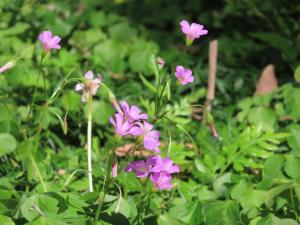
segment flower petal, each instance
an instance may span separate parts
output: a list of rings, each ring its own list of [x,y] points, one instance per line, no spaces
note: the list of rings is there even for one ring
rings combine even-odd
[[[85,75],[85,78],[89,80],[92,80],[94,76],[94,73],[92,71],[88,71]]]

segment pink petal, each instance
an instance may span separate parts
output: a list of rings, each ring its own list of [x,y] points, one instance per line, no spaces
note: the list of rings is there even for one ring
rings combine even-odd
[[[124,100],[123,101],[122,100],[120,104],[124,112],[127,113],[129,111],[129,107],[128,103]]]
[[[52,37],[52,32],[50,31],[43,31],[39,36],[39,40],[44,43],[50,41]]]
[[[148,132],[149,132],[153,127],[154,126],[146,121],[144,121],[144,130]]]
[[[85,75],[85,78],[89,80],[92,80],[94,76],[94,75],[92,71],[88,71]]]
[[[110,116],[109,120],[112,125],[116,127],[116,124],[113,118],[111,117]]]
[[[143,132],[140,127],[135,126],[131,128],[129,132],[130,134],[134,136],[138,136],[142,134]]]
[[[75,91],[79,91],[83,89],[84,88],[84,84],[82,83],[78,83],[77,85],[76,83]]]
[[[182,32],[186,34],[188,33],[190,29],[190,25],[189,24],[186,20],[182,20],[180,23]]]
[[[100,85],[95,85],[92,89],[92,94],[94,97],[97,93],[99,86]]]

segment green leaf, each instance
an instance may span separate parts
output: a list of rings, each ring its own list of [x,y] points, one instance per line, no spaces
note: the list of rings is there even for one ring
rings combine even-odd
[[[290,219],[281,219],[272,214],[270,214],[266,217],[265,217],[258,221],[256,225],[298,225],[300,224],[295,221],[296,220]]]
[[[255,218],[257,215],[259,209],[264,202],[265,192],[266,191],[258,190],[254,190],[251,184],[246,183],[245,181],[241,180],[239,184],[238,184],[232,189],[231,193],[231,197],[242,205],[244,213],[248,214],[249,219],[250,218]]]
[[[131,207],[127,201],[121,196],[120,196],[107,211],[109,212],[113,212],[117,214],[120,213],[126,217],[127,218],[129,218],[131,210]]]
[[[265,130],[273,130],[276,120],[276,116],[273,110],[263,107],[255,107],[257,108],[253,108],[249,111],[248,118],[249,122],[253,124],[258,128]]]
[[[243,224],[240,217],[240,214],[238,205],[233,201],[226,201],[220,202],[222,201],[215,201],[217,202],[212,202],[205,205],[203,208],[204,219],[205,225],[241,225]]]
[[[0,133],[0,157],[4,155],[12,152],[16,149],[17,143],[15,139],[11,134],[7,133]]]
[[[299,64],[295,70],[294,75],[295,80],[299,83],[300,83],[300,66]]]
[[[47,214],[47,217],[43,216],[40,217],[30,223],[25,224],[28,225],[69,225],[66,223],[62,220],[58,218],[54,215],[48,216]]]
[[[142,81],[147,88],[154,93],[156,93],[156,89],[145,77],[141,74],[140,73],[140,77]]]
[[[195,202],[193,201],[188,203],[177,205],[171,208],[168,214],[169,215],[173,218],[183,222],[190,225],[197,225],[201,223],[202,222],[201,213],[201,206],[199,202]]]
[[[12,219],[3,215],[0,215],[0,225],[15,225],[15,224]]]
[[[293,179],[298,182],[300,182],[300,172],[299,174],[300,168],[300,157],[297,157],[293,155],[287,155],[286,157],[286,161],[285,165],[284,170],[287,174],[289,176]]]
[[[280,155],[272,155],[266,160],[264,164],[263,175],[263,187],[268,188],[273,184],[275,178],[279,178],[283,177],[282,170],[282,169],[284,162],[284,158]]]
[[[288,137],[287,140],[288,145],[292,148],[293,152],[294,152],[298,155],[300,155],[300,125],[296,124],[292,124],[289,126],[288,127],[289,132],[290,130],[291,136]]]
[[[3,30],[1,30],[0,37],[16,35],[23,33],[29,28],[29,24],[25,23],[19,23],[21,22],[15,24],[15,25]]]
[[[36,195],[34,195],[28,198],[22,203],[21,208],[21,212],[25,219],[29,221],[31,221],[40,215],[36,207],[38,207],[38,196]]]
[[[274,188],[271,189],[267,191],[266,195],[265,196],[265,203],[268,208],[271,208],[273,206],[274,202],[274,198],[278,196],[279,194],[288,189],[293,187],[293,184],[291,183],[286,183],[288,184],[283,184]]]
[[[40,209],[47,214],[48,213],[57,213],[58,209],[58,200],[47,195],[39,195],[39,196],[38,200]]]
[[[94,120],[96,124],[103,125],[108,124],[109,118],[114,112],[114,108],[113,110],[112,104],[108,104],[107,102],[103,101],[93,101],[93,122]]]
[[[158,217],[157,224],[160,225],[183,225],[185,224],[167,215],[161,215]]]

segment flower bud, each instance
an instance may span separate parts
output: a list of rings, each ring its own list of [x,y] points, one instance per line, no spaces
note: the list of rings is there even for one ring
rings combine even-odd
[[[15,65],[15,61],[10,61],[6,63],[6,64],[1,67],[0,68],[0,74],[5,72],[7,70],[11,68]]]

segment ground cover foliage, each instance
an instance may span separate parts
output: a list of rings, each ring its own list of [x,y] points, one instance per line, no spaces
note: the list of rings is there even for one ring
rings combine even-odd
[[[299,223],[300,183],[300,86],[300,69],[296,69],[299,62],[299,4],[295,2],[245,0],[241,1],[143,1],[143,5],[135,1],[126,0],[104,1],[46,1],[0,0],[0,66],[11,60],[16,64],[0,76],[0,224],[9,225],[70,224],[75,225],[90,224],[227,225],[295,225]],[[125,100],[132,105],[136,105],[148,114],[161,134],[161,155],[170,157],[180,168],[180,173],[173,175],[172,190],[158,190],[153,188],[152,184],[138,178],[132,173],[125,173],[124,168],[130,159],[142,159],[146,156],[118,156],[119,171],[116,177],[110,177],[111,155],[116,148],[132,144],[132,139],[116,140],[114,130],[108,119],[116,112],[111,102],[113,92],[118,102]],[[104,83],[110,90],[102,86],[94,97],[91,110],[93,121],[92,153],[94,192],[89,192],[86,143],[88,104],[82,103],[80,94],[76,93],[75,87],[79,80],[89,70],[101,73]],[[202,121],[195,119],[195,108],[204,110],[200,105],[205,103],[208,68],[208,42],[215,38],[219,39],[219,58],[217,78],[217,90],[211,113]],[[280,86],[273,94],[252,97],[261,69],[268,63],[274,63]],[[204,24],[209,33],[194,42],[190,48],[185,49],[185,38],[180,29],[179,22],[184,19]],[[49,30],[62,38],[61,44],[62,48],[45,55],[37,36],[44,30]],[[193,70],[194,82],[185,86],[175,85],[175,69],[176,65],[184,65]],[[162,89],[156,90],[158,71],[156,56],[165,59],[165,66],[160,72],[162,76],[170,75]],[[98,219],[95,220],[101,197],[104,201]],[[219,138],[214,137],[211,132],[211,123],[216,127]]]

